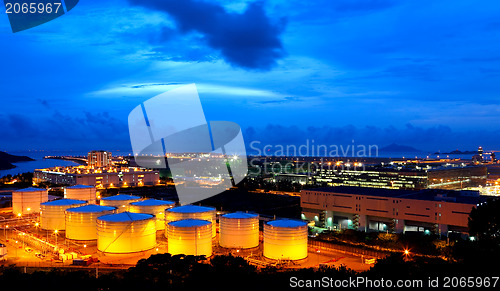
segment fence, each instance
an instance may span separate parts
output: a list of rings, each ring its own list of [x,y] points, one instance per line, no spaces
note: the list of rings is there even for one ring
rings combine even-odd
[[[313,240],[309,240],[308,243],[309,247],[320,249],[328,251],[329,250],[338,252],[345,253],[358,256],[371,257],[379,259],[386,257],[388,255],[387,253],[374,250],[366,249],[358,247],[346,245],[337,244],[329,242],[319,241]]]

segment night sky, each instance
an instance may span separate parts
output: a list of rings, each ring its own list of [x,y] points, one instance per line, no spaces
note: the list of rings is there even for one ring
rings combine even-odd
[[[6,13],[0,15],[0,83],[2,104],[0,108],[0,150],[56,149],[89,150],[93,149],[130,150],[126,117],[132,109],[149,98],[183,84],[196,83],[207,119],[232,121],[241,125],[246,143],[257,140],[265,144],[303,144],[308,138],[318,144],[377,144],[381,147],[395,143],[430,151],[471,150],[481,145],[486,149],[500,149],[500,1],[391,1],[387,0],[279,1],[112,0],[102,1],[82,0],[72,11],[53,21],[25,31],[12,34]]]

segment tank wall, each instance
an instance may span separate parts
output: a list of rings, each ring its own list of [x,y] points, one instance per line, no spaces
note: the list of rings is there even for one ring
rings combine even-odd
[[[19,212],[23,215],[33,213],[39,213],[41,206],[40,204],[48,201],[48,191],[33,191],[25,192],[19,191],[21,192],[12,192],[12,202],[13,212],[16,216]]]
[[[278,227],[272,226],[265,224],[264,227],[264,240],[263,244],[265,257],[273,259],[284,259],[297,260],[307,258],[307,226],[295,227],[296,228]]]
[[[96,189],[94,188],[85,188],[77,189],[65,188],[65,191],[64,198],[69,199],[81,200],[85,200],[89,203],[91,204],[95,204],[96,202]]]
[[[133,202],[137,202],[141,200],[140,199],[126,200],[102,200],[101,198],[100,203],[100,205],[103,206],[110,206],[115,207],[117,208],[116,213],[120,213],[124,212],[129,211],[129,204]]]
[[[66,238],[76,240],[97,240],[97,219],[98,217],[106,214],[110,214],[114,212],[114,209],[109,211],[95,212],[66,212],[65,214],[66,234],[65,232]]]
[[[98,238],[97,243],[97,247],[99,251],[110,253],[130,253],[143,251],[151,249],[156,246],[156,225],[155,221],[152,217],[151,219],[135,221],[121,222],[113,222],[111,223],[97,219],[97,234]]]
[[[65,230],[65,211],[70,208],[81,206],[85,205],[86,203],[81,204],[65,205],[64,206],[58,205],[57,206],[53,205],[41,205],[40,222],[41,228],[47,230]]]
[[[243,219],[227,218],[221,216],[219,220],[220,233],[219,236],[219,242],[220,246],[228,248],[251,248],[259,246],[259,221],[258,217],[252,218],[241,218]]]
[[[168,223],[174,221],[182,220],[187,219],[193,219],[206,220],[211,222],[212,224],[212,237],[216,237],[216,214],[215,210],[212,211],[202,212],[186,213],[166,211],[165,214],[165,224],[168,229]],[[167,236],[167,233],[165,233],[165,236]]]
[[[208,257],[212,255],[212,228],[210,223],[208,225],[192,227],[178,227],[168,226],[167,234],[168,246],[168,252],[173,255],[177,254],[194,255],[204,255]]]
[[[143,213],[155,215],[156,219],[156,227],[157,231],[160,230],[164,230],[165,228],[165,209],[172,208],[173,206],[166,205],[150,206],[129,205],[129,208],[128,206],[130,212],[139,213]]]

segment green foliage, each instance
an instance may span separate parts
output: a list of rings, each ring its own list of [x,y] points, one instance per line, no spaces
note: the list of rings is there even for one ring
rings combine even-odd
[[[495,200],[490,200],[483,204],[477,207],[473,208],[470,214],[468,222],[469,234],[476,237],[480,240],[494,241],[495,243],[500,244],[500,198]]]

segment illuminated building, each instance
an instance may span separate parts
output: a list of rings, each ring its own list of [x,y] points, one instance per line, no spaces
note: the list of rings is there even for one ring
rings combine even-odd
[[[469,187],[485,186],[487,177],[487,168],[483,166],[466,166],[464,167],[423,167],[408,169],[410,168],[399,168],[368,167],[357,169],[321,169],[311,177],[311,184],[321,186],[345,186],[368,187],[396,189],[411,189],[416,190],[429,188],[452,189],[461,189]]]
[[[356,229],[366,231],[388,231],[395,232],[416,231],[420,232],[427,231],[446,235],[450,232],[466,233],[469,214],[473,207],[486,201],[486,197],[480,197],[478,191],[429,189],[415,191],[411,190],[338,186],[301,191],[302,219],[313,222],[318,226],[335,229]]]
[[[57,167],[45,169],[35,169],[33,182],[37,184],[43,182],[48,182],[56,184],[83,185],[95,186],[97,188],[147,186],[157,185],[160,181],[159,175],[159,171],[133,167],[123,167],[101,168],[95,169],[82,166],[76,167]]]
[[[92,151],[88,153],[87,165],[90,167],[98,168],[103,167],[107,167],[112,166],[112,156],[111,152],[107,151]]]

